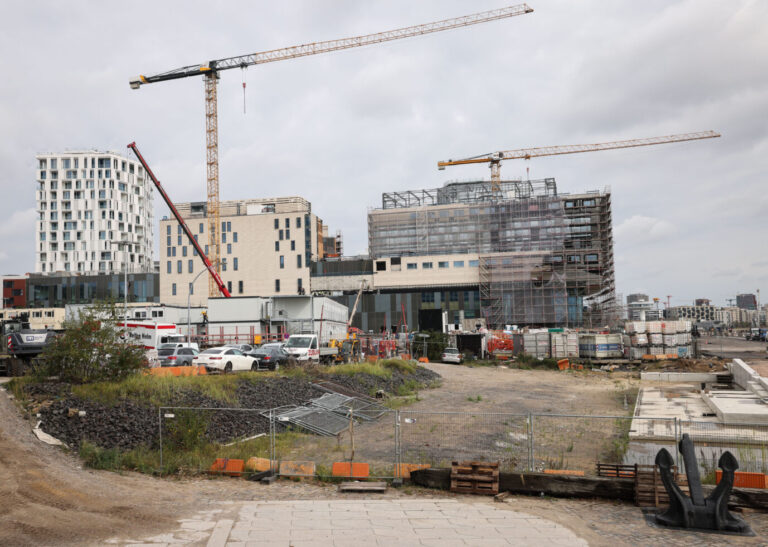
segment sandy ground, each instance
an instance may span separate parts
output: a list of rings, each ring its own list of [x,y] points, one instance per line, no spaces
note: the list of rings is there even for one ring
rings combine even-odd
[[[369,495],[339,494],[334,487],[316,483],[281,480],[270,486],[232,479],[159,479],[131,473],[122,474],[82,469],[77,459],[59,449],[42,444],[31,433],[31,423],[21,418],[14,404],[4,393],[0,393],[0,520],[0,545],[96,545],[108,540],[127,542],[128,538],[147,538],[179,528],[178,521],[221,506],[221,502],[272,499],[360,499],[381,497]],[[605,375],[458,367],[435,364],[429,366],[445,376],[443,388],[421,393],[422,400],[409,408],[438,410],[499,409],[519,411],[529,408],[550,412],[590,409],[593,413],[614,412],[621,409],[621,400],[614,396],[627,380]],[[639,509],[630,505],[598,501],[553,500],[545,498],[512,497],[503,506],[550,518],[570,528],[594,545],[675,544],[761,544],[762,540],[663,531],[647,526]],[[443,497],[451,494],[412,488],[390,490],[385,496]],[[746,517],[761,537],[768,537],[768,517],[752,512]],[[481,395],[481,401],[469,402],[465,397]]]

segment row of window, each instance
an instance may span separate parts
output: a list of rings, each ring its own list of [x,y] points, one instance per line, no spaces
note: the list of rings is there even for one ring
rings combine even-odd
[[[450,261],[438,261],[438,269],[445,269],[450,267]],[[453,262],[453,268],[461,268],[465,267],[465,260],[457,260]],[[422,262],[421,265],[422,269],[433,269],[434,262]],[[418,269],[418,263],[406,263],[407,270],[414,270]],[[468,267],[479,267],[479,260],[468,260]]]
[[[244,283],[242,280],[237,282],[238,286],[237,294],[243,294],[244,290]],[[173,296],[177,296],[177,284],[172,282],[171,291]],[[232,281],[226,281],[227,289],[232,295],[233,289]],[[188,288],[189,294],[192,295],[194,294],[194,287],[192,283],[189,283]]]
[[[194,273],[194,260],[190,258],[187,262],[187,273],[191,274]],[[183,274],[183,260],[176,260],[176,270],[178,274]],[[233,257],[232,264],[233,271],[239,271],[239,262],[237,257]],[[173,261],[169,260],[167,262],[167,273],[172,275],[173,271]],[[221,267],[222,271],[227,271],[227,267],[228,263],[226,258],[224,258],[221,263]]]
[[[285,230],[290,229],[290,218],[285,217],[284,222],[284,226]],[[295,222],[295,228],[301,228],[301,217],[296,217]],[[280,229],[280,219],[276,218],[274,220],[274,229]]]
[[[279,241],[275,241],[275,251],[278,252],[280,251],[280,241],[278,240]],[[295,250],[295,240],[291,240],[290,243],[290,250],[293,251]]]

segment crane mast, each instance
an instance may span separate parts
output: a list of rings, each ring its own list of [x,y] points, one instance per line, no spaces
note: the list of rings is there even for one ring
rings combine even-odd
[[[142,85],[196,76],[204,76],[206,119],[207,206],[209,257],[218,272],[220,265],[220,252],[221,238],[219,234],[220,219],[219,198],[217,97],[218,72],[226,70],[291,59],[391,41],[473,25],[530,13],[534,10],[526,4],[521,4],[439,21],[382,32],[341,39],[317,42],[215,60],[202,64],[190,65],[151,76],[141,75],[129,81],[131,89],[138,89]],[[212,276],[209,280],[209,296],[214,296],[219,292],[215,281]]]
[[[721,135],[713,131],[698,132],[637,139],[614,141],[602,143],[553,146],[546,147],[528,148],[496,152],[457,160],[438,161],[438,169],[443,170],[446,166],[489,163],[491,170],[491,186],[493,191],[498,191],[500,186],[500,162],[507,159],[530,159],[534,157],[538,157],[627,148],[706,139],[720,137]]]

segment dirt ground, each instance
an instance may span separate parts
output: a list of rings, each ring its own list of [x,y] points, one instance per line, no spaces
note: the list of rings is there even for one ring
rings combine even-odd
[[[31,423],[20,416],[14,404],[5,393],[0,393],[0,515],[0,545],[93,545],[116,539],[118,543],[174,531],[179,527],[178,521],[215,508],[223,501],[298,499],[360,499],[380,496],[338,493],[335,487],[312,482],[279,481],[269,486],[233,479],[159,479],[132,473],[121,474],[83,469],[76,458],[59,449],[40,443],[31,432]],[[451,365],[431,364],[430,368],[444,375],[443,388],[420,393],[421,400],[409,407],[418,410],[492,410],[517,411],[612,413],[623,411],[622,401],[617,395],[631,379],[595,373],[571,373],[459,367]],[[598,501],[556,500],[545,498],[512,497],[504,504],[505,508],[524,511],[552,519],[570,528],[594,545],[632,545],[640,543],[682,545],[693,543],[733,545],[761,544],[763,540],[663,531],[646,525],[640,510],[630,505]],[[386,496],[444,497],[450,494],[413,488],[390,489]],[[768,537],[768,516],[751,512],[746,518],[761,537]],[[477,503],[487,502],[476,497],[461,497]]]
[[[751,366],[756,366],[763,369],[768,375],[768,369],[762,367],[768,366],[768,353],[766,350],[768,343],[764,342],[748,341],[741,337],[734,337],[713,336],[700,338],[700,347],[703,354],[708,355],[720,356],[724,359],[729,360],[736,358],[742,359]]]

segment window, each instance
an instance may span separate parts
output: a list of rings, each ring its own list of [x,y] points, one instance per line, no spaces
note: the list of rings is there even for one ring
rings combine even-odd
[[[284,256],[282,255],[280,255],[279,260],[279,264],[281,269],[285,268],[284,267]]]
[[[459,295],[458,291],[450,291],[449,296],[450,301],[453,302],[458,302],[459,300]]]
[[[425,269],[432,269],[433,265],[433,263],[431,262],[423,262],[422,264],[422,268]]]
[[[586,200],[583,200],[583,206],[587,207],[591,207],[595,206],[596,203],[594,199],[590,199]]]
[[[479,267],[479,260],[470,260],[469,263],[469,267]]]
[[[187,248],[188,247],[184,246],[182,248],[182,256],[185,257],[187,256]]]
[[[172,256],[176,257],[176,247],[172,247]]]
[[[179,260],[177,262],[177,273],[180,274],[181,274],[183,270],[182,267],[182,262],[183,261]]]
[[[568,263],[580,263],[581,259],[580,255],[568,255],[567,259]]]
[[[297,255],[297,268],[301,268],[302,266],[302,257],[301,255]]]
[[[438,267],[442,269],[443,268],[448,268],[449,266],[449,262],[447,261],[441,261],[439,262],[438,263]]]
[[[463,268],[464,266],[464,261],[454,261],[453,263],[453,267],[456,268]]]
[[[280,249],[279,246],[279,241],[275,241],[275,251],[278,251],[278,253]]]
[[[239,258],[235,257],[233,259],[233,270],[236,271],[238,270],[238,259]]]
[[[279,228],[279,219],[275,218],[274,221],[274,228],[277,229]]]
[[[169,248],[172,244],[172,240],[170,235],[168,235],[167,238],[167,245]]]
[[[190,273],[190,274],[194,272],[194,266],[193,261],[194,260],[190,259],[188,261],[188,273]]]
[[[285,231],[285,239],[290,239],[290,231],[291,230],[287,229]]]
[[[190,282],[189,285],[189,294],[192,295],[194,294],[194,287],[193,283]],[[154,316],[154,311],[153,313],[153,318]]]
[[[243,293],[243,281],[241,280],[242,281],[238,281],[238,293],[241,294]],[[237,269],[236,267],[235,269]]]
[[[421,295],[421,299],[422,303],[434,303],[435,301],[435,293],[433,292],[422,292]]]
[[[230,294],[231,294],[232,290],[232,283],[231,281],[227,281],[227,289]]]
[[[227,271],[227,262],[226,258],[223,258],[221,263],[222,269],[222,271]]]
[[[204,230],[204,223],[199,223],[199,233],[202,234]],[[170,228],[169,226],[169,230],[170,232]]]
[[[281,280],[277,279],[275,281],[275,292],[280,292],[280,281]]]
[[[302,278],[298,278],[297,281],[297,291],[299,294],[303,294],[303,282]]]
[[[598,255],[596,254],[588,254],[586,255],[585,256],[585,262],[593,264],[598,262]]]
[[[233,232],[233,243],[237,243],[238,241],[238,236],[237,232]]]
[[[172,295],[175,296],[177,294],[176,283],[173,283],[172,286]]]
[[[296,217],[296,223],[295,221],[296,228],[301,228],[301,217]]]
[[[233,244],[229,243],[227,245],[227,254],[231,254],[232,252],[232,245]]]
[[[167,261],[167,273],[170,274],[172,273],[172,263],[171,261]]]
[[[226,234],[227,236],[226,232],[223,232],[222,235],[222,243],[226,243],[227,242],[226,239]]]
[[[410,270],[416,270],[417,268],[417,264],[415,263],[407,263],[407,269]]]
[[[231,232],[231,221],[227,221],[226,226],[226,230],[227,232]]]
[[[179,235],[177,237],[177,243],[180,247],[183,243],[182,242],[182,237],[183,236]]]

